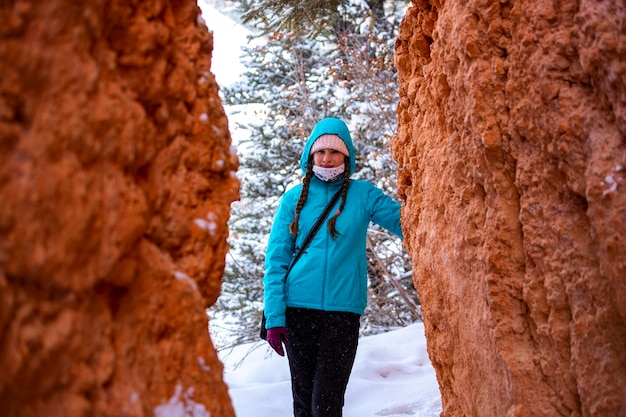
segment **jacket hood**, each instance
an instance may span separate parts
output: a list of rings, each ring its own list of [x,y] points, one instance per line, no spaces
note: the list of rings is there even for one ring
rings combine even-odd
[[[310,151],[313,144],[316,139],[325,134],[334,134],[341,138],[345,144],[349,152],[350,174],[354,173],[356,166],[356,161],[353,143],[351,137],[349,130],[345,123],[341,120],[337,118],[325,118],[318,122],[313,129],[306,143],[301,156],[300,163],[301,170],[305,175],[308,162]]]

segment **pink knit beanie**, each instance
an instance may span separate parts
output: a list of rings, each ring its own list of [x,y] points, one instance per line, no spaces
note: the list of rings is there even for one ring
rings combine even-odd
[[[321,149],[333,149],[338,151],[347,156],[349,156],[348,150],[343,140],[339,136],[331,134],[325,134],[318,137],[314,142],[311,148],[310,155]]]

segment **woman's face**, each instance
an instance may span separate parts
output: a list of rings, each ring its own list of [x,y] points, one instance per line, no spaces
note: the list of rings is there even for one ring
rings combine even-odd
[[[337,167],[344,164],[345,156],[344,154],[334,149],[327,148],[318,150],[313,154],[314,158],[313,161],[314,165],[319,166],[325,168],[332,168]]]

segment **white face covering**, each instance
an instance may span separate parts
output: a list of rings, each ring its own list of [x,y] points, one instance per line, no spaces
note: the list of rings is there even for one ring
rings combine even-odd
[[[337,179],[340,175],[344,173],[345,169],[345,165],[339,165],[341,166],[330,168],[326,168],[314,165],[313,170],[314,174],[321,180],[326,182],[331,181]]]

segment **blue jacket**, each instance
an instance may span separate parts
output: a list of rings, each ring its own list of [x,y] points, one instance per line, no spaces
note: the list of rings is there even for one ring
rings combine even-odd
[[[310,183],[308,197],[299,215],[299,232],[297,236],[290,234],[289,227],[295,216],[295,208],[302,189],[301,184],[286,192],[281,199],[270,234],[265,262],[264,289],[266,328],[285,326],[285,307],[299,307],[330,311],[342,311],[363,314],[367,303],[367,275],[366,236],[369,223],[374,222],[402,238],[400,219],[400,205],[368,181],[350,180],[344,209],[337,219],[336,226],[339,236],[334,239],[330,236],[326,223],[341,203],[341,198],[337,203],[309,246],[294,266],[285,281],[285,275],[294,254],[336,191],[342,187],[343,179],[326,183],[313,176]],[[337,134],[345,143],[350,153],[351,173],[356,166],[352,141],[346,125],[339,119],[329,118],[321,121],[316,125],[304,148],[300,165],[305,173],[312,142],[323,134]]]

